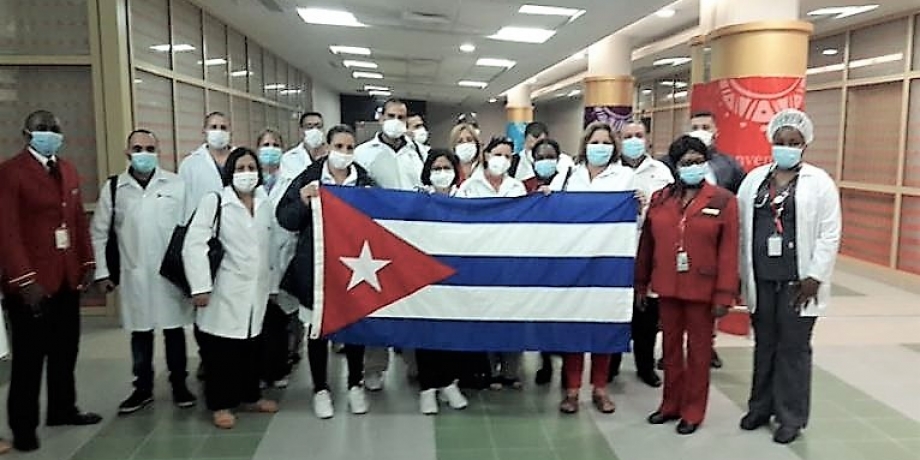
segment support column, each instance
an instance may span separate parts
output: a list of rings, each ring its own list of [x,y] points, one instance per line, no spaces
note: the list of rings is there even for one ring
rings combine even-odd
[[[775,113],[785,108],[804,109],[805,89],[809,38],[814,29],[810,23],[798,20],[799,0],[754,0],[742,2],[717,2],[715,10],[715,27],[706,38],[711,49],[710,81],[696,85],[691,104],[693,111],[706,110],[714,113],[720,129],[716,140],[718,150],[735,155],[746,170],[771,162],[770,145],[765,136],[765,127]]]
[[[519,152],[523,150],[524,146],[525,130],[527,124],[533,121],[533,108],[531,98],[531,91],[529,83],[523,83],[509,90],[507,95],[506,112],[507,118],[506,135],[514,141],[515,147],[515,152]]]
[[[609,124],[617,130],[632,118],[634,98],[635,79],[632,75],[632,50],[629,37],[613,35],[605,38],[588,48],[588,71],[584,83],[584,126],[597,121]]]

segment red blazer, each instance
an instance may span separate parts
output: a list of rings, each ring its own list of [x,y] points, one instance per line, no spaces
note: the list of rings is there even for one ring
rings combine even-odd
[[[686,222],[684,236],[684,249],[687,253],[690,264],[689,271],[678,274],[676,263],[680,237],[680,223],[684,214],[679,196],[671,196],[671,187],[656,192],[653,196],[642,231],[636,263],[635,289],[640,292],[646,292],[649,288],[662,297],[719,305],[732,305],[738,297],[739,279],[738,263],[739,255],[739,214],[737,201],[730,191],[706,183],[686,210]]]
[[[57,158],[61,173],[60,183],[52,177],[44,167],[28,150],[23,151],[0,165],[0,277],[0,286],[6,293],[16,293],[22,286],[36,282],[48,292],[53,293],[66,286],[76,290],[87,270],[94,270],[94,258],[87,218],[83,207],[78,175],[74,166],[68,161]],[[66,250],[56,249],[55,232],[63,223],[69,231],[70,248]]]

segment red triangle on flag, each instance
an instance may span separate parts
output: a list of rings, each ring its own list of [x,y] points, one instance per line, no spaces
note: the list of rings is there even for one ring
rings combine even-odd
[[[364,318],[396,301],[406,297],[429,285],[442,281],[455,273],[454,269],[441,263],[386,229],[327,190],[320,189],[323,222],[322,239],[324,254],[322,324],[320,333],[324,337]]]

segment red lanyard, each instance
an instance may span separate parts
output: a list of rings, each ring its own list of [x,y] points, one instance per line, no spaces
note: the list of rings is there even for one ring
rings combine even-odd
[[[784,233],[784,227],[782,218],[785,208],[786,201],[793,195],[795,184],[797,177],[795,177],[789,183],[782,193],[777,196],[773,181],[770,181],[768,194],[770,206],[772,213],[776,232],[781,235]]]

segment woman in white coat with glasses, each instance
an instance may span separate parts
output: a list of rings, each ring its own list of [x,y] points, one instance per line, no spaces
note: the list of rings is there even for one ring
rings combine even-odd
[[[803,154],[814,138],[814,126],[806,114],[793,108],[776,113],[768,126],[767,135],[772,145],[773,163],[755,169],[744,180],[738,193],[740,211],[742,292],[751,311],[755,337],[754,375],[747,413],[741,421],[741,429],[754,430],[767,425],[774,416],[778,426],[773,438],[776,443],[786,444],[794,441],[808,422],[812,363],[811,335],[817,318],[826,312],[830,296],[831,281],[840,241],[841,229],[841,210],[838,190],[832,178],[825,171],[802,161]]]

